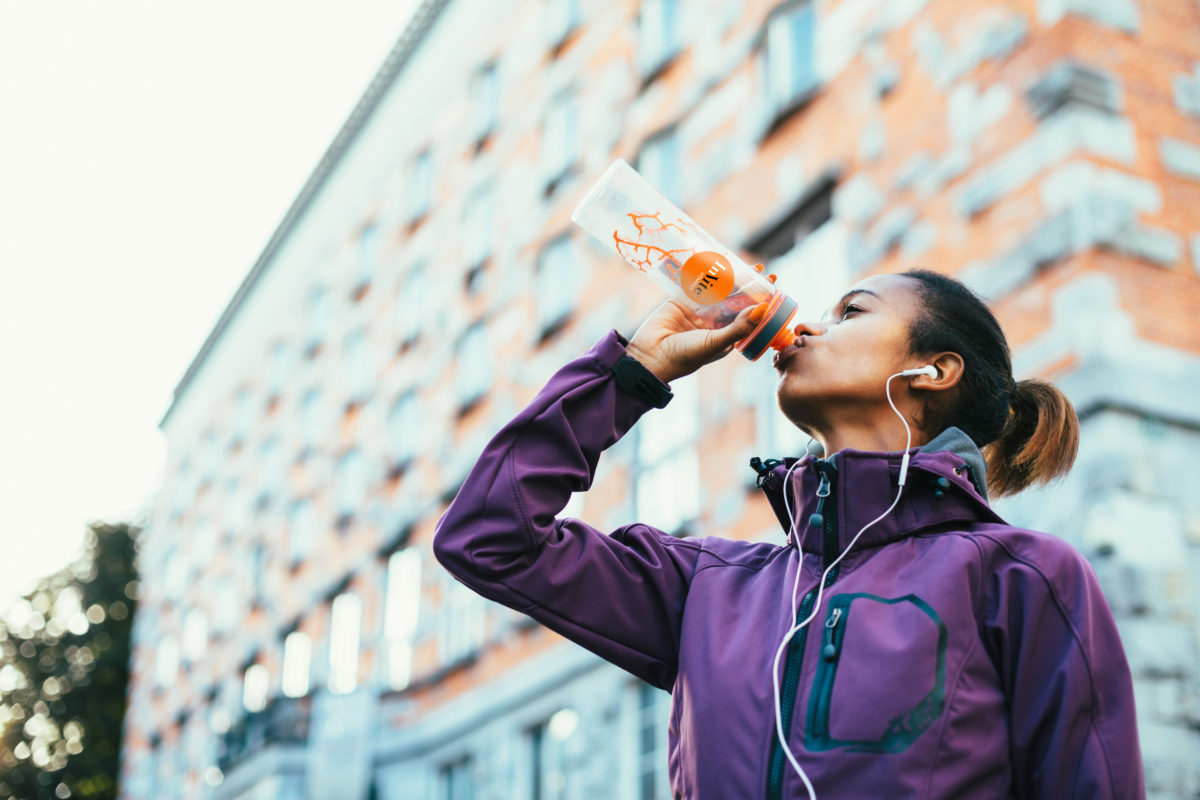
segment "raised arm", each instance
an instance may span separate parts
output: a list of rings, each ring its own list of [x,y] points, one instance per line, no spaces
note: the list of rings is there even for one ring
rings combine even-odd
[[[654,685],[669,688],[674,681],[682,611],[699,546],[695,541],[676,539],[646,525],[628,525],[608,535],[577,519],[555,519],[573,492],[589,489],[601,452],[619,440],[652,405],[655,391],[666,394],[666,386],[637,364],[621,363],[628,355],[624,341],[612,332],[585,355],[560,370],[530,404],[492,439],[436,528],[434,554],[447,570],[481,595],[523,612]],[[709,336],[701,342],[718,356],[744,325],[732,326],[718,337]],[[663,329],[662,315],[675,313],[666,308],[651,317]]]

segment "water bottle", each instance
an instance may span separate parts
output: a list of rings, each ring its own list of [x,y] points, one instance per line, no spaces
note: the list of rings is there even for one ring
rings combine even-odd
[[[774,286],[774,276],[763,276],[761,264],[750,266],[720,243],[665,197],[624,161],[619,159],[608,168],[572,213],[572,220],[602,242],[612,247],[620,257],[697,315],[706,327],[716,329],[731,323],[738,313],[748,307],[767,304],[755,331],[735,345],[749,361],[757,360],[768,348],[782,349],[796,341],[789,324],[796,311],[796,302]]]

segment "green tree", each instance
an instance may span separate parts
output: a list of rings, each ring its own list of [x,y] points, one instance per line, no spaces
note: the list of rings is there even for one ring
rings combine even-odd
[[[138,528],[128,523],[89,525],[83,554],[75,563],[41,580],[36,588],[16,602],[0,620],[0,799],[115,798],[128,676],[131,626],[138,589],[135,561]]]

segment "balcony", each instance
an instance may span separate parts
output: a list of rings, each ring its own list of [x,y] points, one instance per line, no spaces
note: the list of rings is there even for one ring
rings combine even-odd
[[[273,697],[262,711],[247,714],[237,721],[221,738],[218,754],[217,765],[225,775],[259,752],[267,750],[273,746],[287,745],[304,747],[308,742],[312,712],[312,700],[311,695],[299,698]]]

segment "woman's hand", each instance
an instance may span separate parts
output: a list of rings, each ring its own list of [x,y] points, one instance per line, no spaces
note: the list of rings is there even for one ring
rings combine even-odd
[[[643,322],[627,345],[627,353],[666,383],[697,371],[700,367],[726,356],[737,342],[749,335],[758,323],[764,310],[761,305],[744,308],[730,324],[714,330],[703,327],[704,322],[690,310],[673,300],[668,300],[660,306]]]

